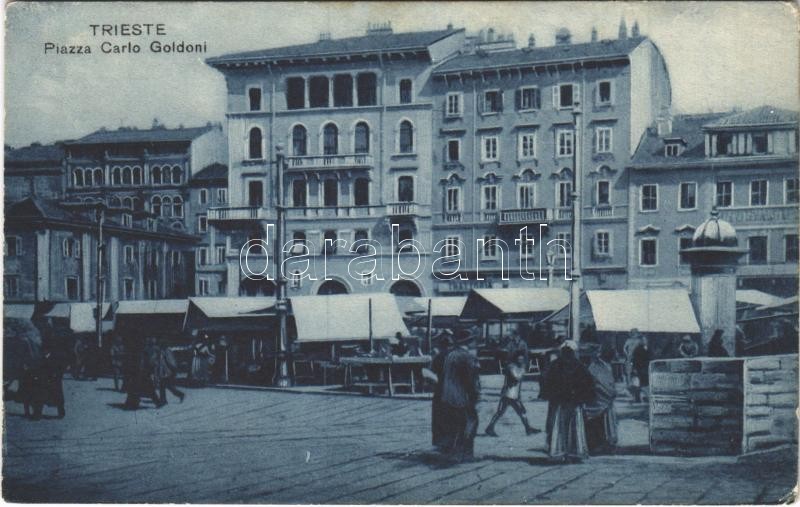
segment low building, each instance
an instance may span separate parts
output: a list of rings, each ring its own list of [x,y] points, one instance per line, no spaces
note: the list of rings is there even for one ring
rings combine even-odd
[[[39,143],[34,143],[29,146],[16,149],[6,149],[4,155],[4,203],[13,203],[32,196],[44,199],[59,199],[63,197],[66,184],[64,167],[65,163],[64,157],[65,151],[62,142],[43,146]]]

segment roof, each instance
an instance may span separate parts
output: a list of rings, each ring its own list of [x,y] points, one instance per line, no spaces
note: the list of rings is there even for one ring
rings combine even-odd
[[[325,57],[343,56],[358,53],[372,53],[390,51],[408,51],[425,50],[430,45],[446,37],[462,31],[464,29],[448,29],[444,30],[397,33],[385,32],[346,38],[323,40],[312,43],[251,51],[232,53],[206,59],[207,64],[214,66],[247,61],[271,61],[298,58]]]
[[[32,318],[34,311],[34,304],[3,304],[3,319],[11,318],[15,318],[29,320]]]
[[[102,129],[74,141],[69,141],[64,144],[69,145],[80,145],[99,144],[122,143],[143,143],[166,142],[186,142],[191,141],[216,127],[212,125],[202,126],[203,127],[180,128],[171,129],[165,128],[145,129],[141,130],[128,128],[122,128],[115,130],[108,130]]]
[[[635,165],[664,164],[685,161],[705,160],[705,136],[702,130],[703,125],[723,117],[726,113],[710,113],[706,114],[693,114],[675,115],[672,119],[672,128],[670,133],[660,136],[655,128],[647,129],[634,154],[631,162]],[[684,144],[684,150],[676,157],[667,157],[665,153],[665,140],[681,139]]]
[[[462,318],[484,320],[504,319],[510,317],[529,317],[536,314],[551,313],[561,309],[569,303],[569,295],[566,290],[558,288],[504,288],[502,289],[473,289],[467,297],[461,316]]]
[[[442,74],[491,68],[515,67],[538,64],[555,63],[565,61],[592,59],[607,59],[627,56],[647,38],[645,37],[634,37],[625,39],[617,39],[575,44],[567,44],[543,47],[524,48],[508,51],[466,54],[449,59],[434,69],[434,74]]]
[[[783,298],[760,291],[751,289],[737,289],[735,297],[737,303],[741,303],[749,305],[764,306],[776,304],[780,304],[783,300]]]
[[[115,312],[116,315],[148,314],[185,314],[188,307],[189,301],[185,299],[170,299],[168,300],[151,300],[121,301],[119,302]]]
[[[65,151],[61,143],[45,145],[33,145],[5,151],[4,156],[4,161],[6,166],[13,165],[36,165],[51,164],[56,165],[61,163],[65,155]]]
[[[394,296],[390,294],[374,293],[376,294],[356,294],[321,296],[303,296],[289,298],[297,332],[297,342],[365,341],[370,338],[370,300],[372,311],[371,327],[373,339],[394,342],[396,333],[400,333],[404,336],[410,335]]]
[[[586,291],[597,331],[618,332],[627,332],[635,328],[642,332],[661,333],[700,333],[700,329],[687,291],[680,289],[651,289],[649,290],[592,290]]]
[[[72,332],[77,333],[85,333],[94,332],[96,329],[95,311],[97,307],[97,303],[85,302],[77,302],[73,303],[56,303],[51,310],[46,313],[43,317],[54,318],[64,318],[69,319],[69,327]],[[109,331],[112,323],[107,321],[111,305],[108,303],[103,303],[102,309],[103,315],[103,331]]]
[[[796,125],[799,119],[798,112],[767,105],[724,116],[716,120],[710,122],[703,126],[706,128],[719,128],[744,127],[786,125]]]
[[[203,168],[192,176],[191,180],[196,181],[201,180],[205,181],[210,180],[227,180],[228,174],[228,169],[227,165],[216,162]]]
[[[188,301],[203,313],[207,318],[260,317],[264,316],[263,312],[273,308],[276,302],[275,298],[269,297],[191,297]]]

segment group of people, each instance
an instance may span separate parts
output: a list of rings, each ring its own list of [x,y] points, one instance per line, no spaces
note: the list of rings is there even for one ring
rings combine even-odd
[[[124,375],[124,382],[126,395],[125,408],[132,409],[138,408],[142,398],[149,398],[157,408],[167,404],[166,391],[168,390],[182,402],[186,395],[175,386],[175,380],[178,367],[175,357],[171,349],[163,344],[159,344],[156,338],[150,337],[145,340],[145,345],[138,357],[129,357],[127,363],[127,370]]]

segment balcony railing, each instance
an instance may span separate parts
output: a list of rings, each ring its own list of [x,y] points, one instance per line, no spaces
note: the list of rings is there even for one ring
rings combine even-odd
[[[386,213],[391,216],[415,216],[419,214],[418,204],[413,202],[401,202],[399,203],[393,203],[387,204]]]
[[[292,207],[286,209],[286,213],[287,219],[306,219],[327,218],[350,217],[369,217],[378,215],[380,208],[376,206],[347,206],[335,207],[332,206],[328,207]]]
[[[543,223],[548,221],[550,214],[546,208],[536,208],[532,209],[516,209],[502,210],[500,213],[500,218],[499,223],[502,225],[511,224]]]
[[[366,154],[350,154],[348,155],[333,155],[311,156],[298,156],[288,157],[288,161],[289,169],[329,169],[352,168],[372,168],[374,164],[372,155]]]
[[[596,206],[592,208],[591,216],[594,218],[610,217],[614,216],[614,210],[612,206]]]
[[[459,223],[463,220],[461,212],[455,211],[457,212],[444,212],[444,223]]]
[[[556,220],[571,220],[573,216],[573,211],[571,208],[565,209],[557,208],[554,215]]]
[[[225,208],[209,208],[207,214],[208,221],[226,221],[249,220],[267,220],[273,218],[271,210],[261,207],[229,207]]]

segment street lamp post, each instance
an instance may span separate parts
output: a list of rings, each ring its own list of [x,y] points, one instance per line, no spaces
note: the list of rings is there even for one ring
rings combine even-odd
[[[289,369],[289,352],[287,330],[287,324],[288,302],[286,298],[286,280],[282,273],[283,255],[283,245],[285,241],[285,209],[283,201],[283,174],[286,167],[286,163],[282,146],[278,145],[276,149],[275,172],[275,207],[277,215],[274,248],[275,275],[277,286],[276,310],[279,320],[278,354],[275,374],[273,380],[273,384],[278,387],[289,387],[293,384]]]
[[[105,216],[105,205],[101,202],[96,209],[98,228],[97,259],[96,274],[96,286],[97,306],[95,320],[96,318],[96,335],[98,348],[102,350],[102,324],[103,314],[102,309],[104,301],[104,291],[105,285],[104,281],[103,260],[104,246],[103,231]]]
[[[582,182],[581,155],[581,113],[580,104],[576,102],[572,111],[574,127],[573,166],[573,181],[572,204],[573,215],[572,230],[572,266],[570,288],[570,309],[571,339],[578,342],[580,333],[579,321],[580,305],[580,295],[582,282],[581,277],[581,208]]]

